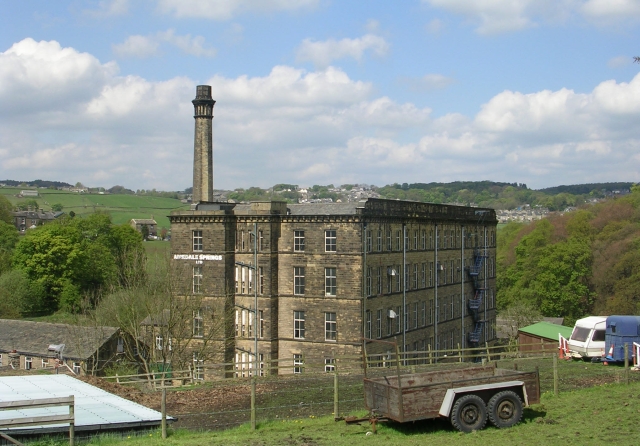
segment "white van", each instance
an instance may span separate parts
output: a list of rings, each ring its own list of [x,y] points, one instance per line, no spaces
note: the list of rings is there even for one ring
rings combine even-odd
[[[569,351],[572,357],[585,359],[602,356],[605,348],[605,343],[606,317],[602,316],[591,316],[577,320],[570,338],[568,342]]]

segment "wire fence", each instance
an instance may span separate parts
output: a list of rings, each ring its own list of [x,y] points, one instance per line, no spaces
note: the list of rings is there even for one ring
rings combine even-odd
[[[473,366],[470,362],[494,363],[499,368],[539,372],[541,392],[563,392],[614,382],[640,382],[640,372],[622,365],[606,365],[576,360],[559,360],[555,351],[522,352],[502,348],[502,350],[485,348],[473,351],[421,352],[400,353],[397,358],[377,355],[367,356],[366,376],[387,376]],[[344,359],[336,358],[335,368],[323,373],[320,364],[306,364],[302,374],[273,374],[255,377],[255,419],[257,424],[267,421],[309,418],[332,415],[336,418],[365,412],[363,380],[366,372],[361,358],[359,365],[354,358]],[[244,377],[205,382],[197,386],[168,392],[167,401],[169,414],[179,419],[173,427],[201,430],[218,430],[252,422],[251,377]],[[179,402],[190,398],[201,401],[197,409]],[[340,368],[341,363],[351,366]]]

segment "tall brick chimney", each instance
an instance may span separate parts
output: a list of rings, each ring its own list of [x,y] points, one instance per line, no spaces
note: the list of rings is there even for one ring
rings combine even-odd
[[[213,157],[212,128],[213,110],[215,102],[212,98],[211,91],[211,86],[205,85],[199,85],[197,88],[196,97],[192,102],[194,106],[195,129],[194,142],[193,188],[192,199],[192,203],[209,202],[213,201]]]

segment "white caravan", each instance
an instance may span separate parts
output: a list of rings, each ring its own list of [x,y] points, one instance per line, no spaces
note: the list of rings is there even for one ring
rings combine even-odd
[[[585,359],[602,356],[605,348],[605,344],[606,316],[590,316],[585,318],[577,320],[570,338],[568,341],[568,347],[572,357]]]

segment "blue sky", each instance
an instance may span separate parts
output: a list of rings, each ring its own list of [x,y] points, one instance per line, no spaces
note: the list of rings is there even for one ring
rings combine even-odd
[[[399,3],[380,0],[83,0],[55,1],[35,0],[27,2],[0,1],[0,179],[32,180],[37,178],[108,187],[118,184],[133,189],[181,190],[191,185],[193,148],[192,101],[197,84],[211,84],[216,105],[214,111],[214,187],[226,189],[289,183],[302,185],[360,183],[379,185],[407,182],[486,180],[525,183],[532,188],[592,182],[640,181],[640,64],[633,64],[633,56],[640,55],[640,0],[405,0]]]

